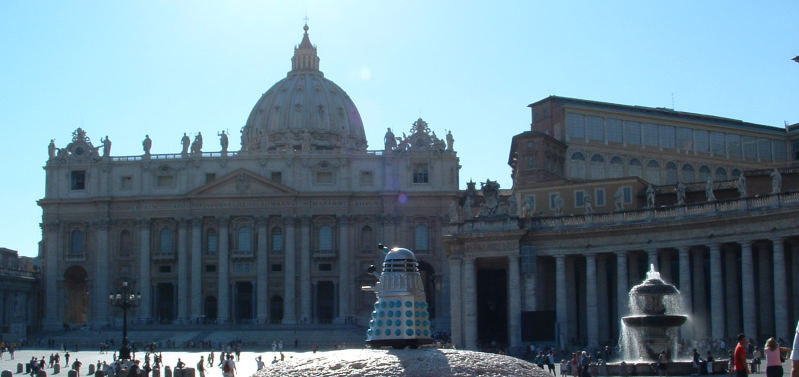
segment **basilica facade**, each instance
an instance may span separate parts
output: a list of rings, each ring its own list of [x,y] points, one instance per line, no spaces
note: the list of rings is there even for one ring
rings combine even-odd
[[[443,275],[446,261],[441,241],[448,206],[458,194],[458,161],[451,134],[440,140],[421,118],[411,124],[408,136],[395,137],[389,128],[382,149],[368,150],[360,114],[347,93],[320,72],[316,46],[310,43],[307,25],[301,42],[294,50],[290,72],[259,98],[241,132],[241,151],[228,151],[228,134],[219,133],[219,149],[210,153],[204,149],[202,134],[177,136],[184,148],[172,154],[151,154],[152,139],[145,135],[140,156],[113,156],[108,135],[96,147],[84,129],[74,130],[70,144],[59,148],[51,141],[46,167],[46,193],[39,203],[43,211],[44,328],[121,324],[121,313],[110,307],[107,296],[126,281],[143,297],[133,316],[138,324],[185,324],[212,323],[262,325],[348,323],[367,322],[375,297],[359,287],[375,283],[367,268],[382,261],[377,243],[413,248],[418,258],[434,325],[446,321],[448,300]]]

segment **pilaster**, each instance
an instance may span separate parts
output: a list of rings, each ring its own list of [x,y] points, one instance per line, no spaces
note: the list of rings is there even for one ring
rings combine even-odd
[[[567,344],[568,326],[567,299],[568,301],[566,282],[566,258],[564,254],[555,255],[556,267],[556,314],[558,341],[558,346],[563,349]]]
[[[59,298],[57,292],[58,272],[59,268],[58,264],[59,248],[59,230],[61,225],[58,221],[44,223],[45,246],[44,270],[45,286],[44,317],[43,326],[45,330],[55,330],[61,327],[58,314],[58,306]]]
[[[520,276],[519,255],[509,255],[508,258],[508,318],[509,343],[510,347],[517,347],[521,345],[521,302],[519,282],[520,282]]]
[[[97,244],[95,254],[95,278],[93,284],[93,288],[90,297],[90,301],[93,305],[94,309],[93,318],[91,325],[97,328],[107,325],[109,316],[108,306],[109,282],[109,261],[110,255],[109,232],[110,224],[109,220],[105,219],[94,222],[92,225],[97,231]]]
[[[139,285],[142,297],[141,303],[138,312],[140,321],[145,322],[149,321],[151,317],[152,300],[151,297],[151,280],[150,273],[151,265],[150,261],[151,235],[151,224],[149,219],[142,219],[139,221],[140,233],[140,240],[141,250],[139,260],[140,264],[139,269]]]
[[[193,321],[198,321],[202,315],[202,304],[203,300],[202,289],[202,217],[196,217],[191,219],[191,294],[192,300],[190,300],[191,304],[190,317]]]
[[[475,260],[474,257],[465,257],[463,262],[462,275],[464,287],[463,304],[464,302],[464,341],[466,349],[474,350],[477,349],[477,313]]]
[[[178,247],[177,266],[178,278],[177,291],[178,295],[177,300],[178,305],[177,320],[180,324],[187,320],[188,291],[189,287],[188,280],[188,222],[186,218],[178,219]]]
[[[285,223],[285,243],[284,247],[285,251],[284,264],[284,313],[282,321],[283,324],[297,324],[296,313],[296,256],[295,235],[294,231],[296,218],[293,216],[284,217]]]
[[[312,298],[310,270],[310,254],[311,256],[310,244],[311,237],[310,230],[310,217],[304,216],[300,218],[301,225],[300,246],[300,318],[303,323],[308,323],[312,322],[312,314],[311,310]]]
[[[338,321],[343,323],[347,318],[351,316],[351,310],[350,297],[352,289],[352,283],[353,279],[350,273],[350,242],[349,238],[351,219],[347,216],[338,217],[339,240],[338,255],[339,279],[338,291],[339,301],[339,317]],[[435,294],[433,291],[428,294]]]
[[[267,227],[268,223],[268,218],[260,217],[256,220],[257,234],[256,279],[256,319],[258,324],[264,324],[268,322],[268,251],[268,231]]]
[[[450,257],[449,262],[449,273],[450,317],[452,344],[461,349],[464,345],[463,337],[462,294],[461,272],[462,274],[461,259]]]
[[[218,218],[219,224],[219,236],[218,259],[218,296],[217,301],[218,305],[217,312],[217,323],[225,323],[229,321],[229,294],[230,290],[229,271],[229,219],[226,215]]]

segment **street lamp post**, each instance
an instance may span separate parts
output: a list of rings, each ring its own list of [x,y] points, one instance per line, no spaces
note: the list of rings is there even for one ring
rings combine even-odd
[[[131,352],[128,346],[127,329],[127,310],[139,305],[141,301],[141,293],[133,293],[132,289],[129,288],[127,281],[123,281],[121,290],[118,292],[109,294],[109,301],[111,305],[121,308],[123,312],[123,336],[122,345],[120,349],[119,359],[126,360],[131,360]]]

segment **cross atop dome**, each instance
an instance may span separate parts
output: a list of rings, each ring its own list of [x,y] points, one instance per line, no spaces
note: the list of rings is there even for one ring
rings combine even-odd
[[[289,73],[310,72],[322,73],[319,70],[319,63],[320,59],[317,55],[317,50],[315,46],[311,44],[308,33],[309,28],[307,24],[307,16],[305,19],[306,22],[303,28],[304,34],[301,43],[295,48],[294,55],[292,58],[292,71]]]

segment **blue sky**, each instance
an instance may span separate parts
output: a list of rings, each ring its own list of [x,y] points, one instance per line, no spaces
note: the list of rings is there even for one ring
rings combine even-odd
[[[318,46],[322,72],[346,91],[358,107],[364,122],[370,149],[379,149],[387,126],[399,134],[421,115],[440,137],[451,129],[461,161],[461,187],[469,180],[497,179],[503,188],[510,188],[510,171],[506,164],[511,136],[529,129],[530,113],[526,106],[551,94],[633,105],[665,107],[780,127],[799,122],[799,64],[789,60],[799,54],[799,2],[689,1],[466,2],[460,1],[222,1],[128,1],[0,1],[0,123],[5,134],[2,156],[6,167],[1,191],[0,246],[18,250],[23,255],[36,256],[41,212],[35,201],[43,196],[46,147],[52,137],[60,148],[67,144],[74,129],[82,126],[96,146],[105,134],[113,141],[112,155],[139,155],[145,133],[153,139],[153,153],[179,152],[182,132],[206,134],[205,151],[219,147],[213,135],[224,129],[232,133],[230,150],[239,150],[239,131],[260,95],[288,73],[293,47],[301,40],[303,18],[308,15],[311,41]]]

